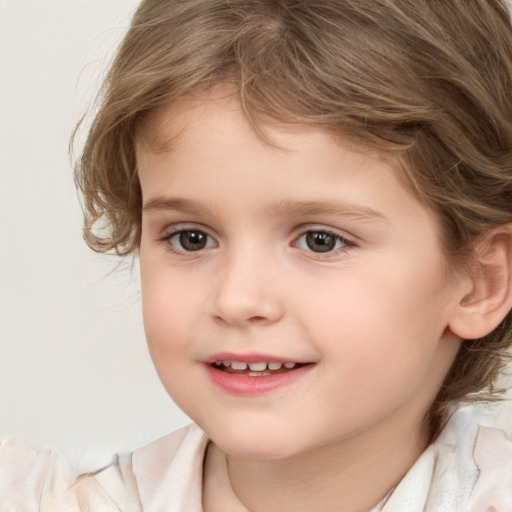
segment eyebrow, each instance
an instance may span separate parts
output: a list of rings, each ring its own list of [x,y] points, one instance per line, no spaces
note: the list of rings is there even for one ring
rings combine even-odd
[[[388,221],[389,219],[382,213],[367,206],[344,202],[324,201],[303,201],[287,199],[274,204],[267,205],[265,209],[269,214],[280,216],[298,215],[306,217],[308,216],[325,215],[354,218],[363,221]],[[197,202],[185,198],[173,197],[156,196],[146,202],[143,206],[144,212],[173,211],[177,211],[185,213],[211,215],[214,210]]]
[[[198,203],[184,198],[172,197],[156,196],[143,205],[143,211],[147,212],[172,211],[177,211],[185,213],[206,214],[211,214],[211,210],[209,208]]]
[[[357,218],[358,220],[375,221],[388,221],[387,217],[382,213],[365,205],[361,205],[342,201],[311,201],[283,200],[276,204],[269,207],[268,210],[272,213],[285,216],[291,214],[306,216],[323,215],[329,215],[343,217]]]

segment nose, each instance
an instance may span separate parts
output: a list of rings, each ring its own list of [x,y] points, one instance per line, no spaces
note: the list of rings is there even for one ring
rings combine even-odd
[[[213,300],[213,315],[216,321],[235,327],[246,327],[254,325],[270,325],[280,320],[284,312],[282,297],[279,296],[277,283],[274,277],[275,273],[271,263],[255,256],[240,252],[225,259],[217,274],[216,287]]]

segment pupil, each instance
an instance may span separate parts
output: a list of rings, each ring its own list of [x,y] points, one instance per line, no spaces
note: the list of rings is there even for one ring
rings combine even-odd
[[[306,235],[306,241],[307,245],[312,251],[317,252],[328,252],[332,250],[336,245],[336,241],[335,237],[327,233],[319,232],[311,232]]]
[[[201,249],[205,247],[207,239],[206,235],[204,233],[193,231],[185,231],[180,234],[179,240],[183,248],[189,251],[196,251]]]

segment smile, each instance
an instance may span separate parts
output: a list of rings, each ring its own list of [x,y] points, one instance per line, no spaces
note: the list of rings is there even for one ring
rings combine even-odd
[[[205,365],[211,381],[221,390],[230,394],[250,396],[266,395],[278,389],[283,388],[303,379],[316,365],[312,363],[285,361],[280,361],[275,358],[265,358],[255,354],[241,358],[230,356],[226,354],[219,354]]]

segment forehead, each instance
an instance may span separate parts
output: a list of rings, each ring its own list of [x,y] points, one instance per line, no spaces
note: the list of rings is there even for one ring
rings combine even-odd
[[[295,116],[289,113],[290,121],[282,121],[255,110],[250,104],[243,103],[234,87],[229,84],[220,83],[204,89],[198,89],[152,111],[145,117],[138,130],[136,140],[138,148],[158,152],[171,151],[188,133],[189,129],[200,123],[205,129],[219,131],[222,126],[234,122],[257,137],[263,144],[271,148],[287,150],[287,142],[300,135],[329,135],[333,141],[353,150],[385,160],[389,165],[398,167],[398,159],[389,151],[383,150],[368,136],[366,141],[363,134],[352,131],[346,133],[329,125],[323,125],[311,118]],[[211,113],[213,104],[220,115],[215,120]]]
[[[282,123],[267,119],[265,124],[255,126],[247,117],[242,104],[235,95],[217,91],[213,93],[190,96],[160,109],[147,118],[137,142],[138,169],[142,182],[156,161],[168,161],[170,173],[176,178],[178,168],[185,166],[190,171],[194,168],[208,167],[212,172],[221,175],[223,166],[235,164],[244,180],[250,179],[250,170],[256,167],[260,172],[254,173],[262,180],[270,178],[268,170],[293,169],[288,178],[294,180],[307,176],[310,186],[317,184],[331,172],[339,174],[338,161],[345,173],[364,173],[365,167],[379,167],[382,172],[388,172],[397,164],[396,157],[378,154],[333,134],[320,127],[301,124]]]

